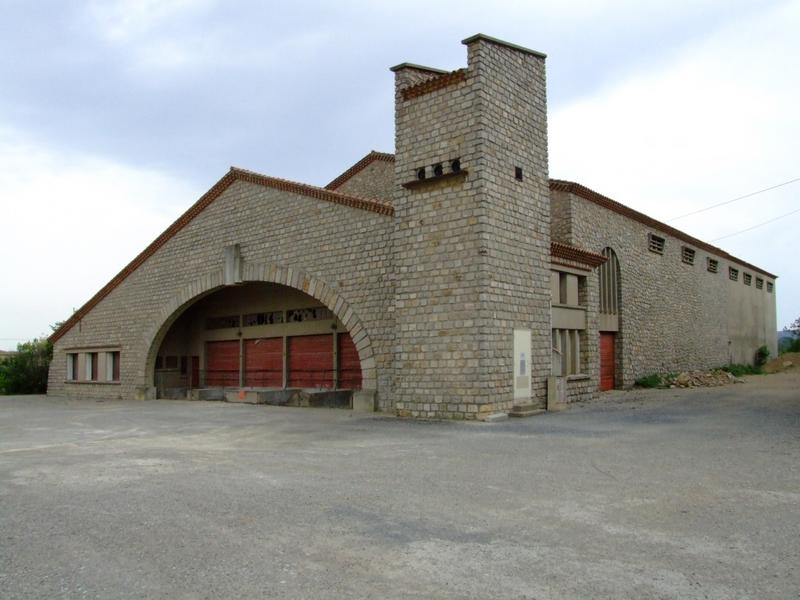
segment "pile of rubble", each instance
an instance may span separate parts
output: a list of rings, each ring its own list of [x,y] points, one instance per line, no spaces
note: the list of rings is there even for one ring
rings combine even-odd
[[[674,375],[663,376],[662,380],[664,387],[675,388],[707,387],[712,387],[726,385],[736,383],[744,383],[744,380],[722,370],[715,369],[710,371],[689,371]]]

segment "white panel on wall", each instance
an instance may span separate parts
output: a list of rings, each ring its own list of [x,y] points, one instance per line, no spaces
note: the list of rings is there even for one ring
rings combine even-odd
[[[532,389],[530,368],[531,370],[531,330],[527,329],[514,329],[514,369],[513,376],[514,399],[522,399],[531,397]]]

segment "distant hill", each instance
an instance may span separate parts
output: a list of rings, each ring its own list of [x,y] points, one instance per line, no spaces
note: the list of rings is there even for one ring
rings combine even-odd
[[[791,339],[793,337],[791,333],[788,332],[783,330],[779,330],[777,333],[779,341],[783,339],[787,338]]]

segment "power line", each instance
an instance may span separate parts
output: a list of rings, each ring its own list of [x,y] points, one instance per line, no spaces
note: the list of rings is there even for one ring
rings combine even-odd
[[[731,237],[742,233],[747,232],[778,220],[792,215],[796,213],[800,212],[800,208],[792,211],[763,222],[748,228],[732,233],[726,235],[721,237],[710,240],[711,242],[715,242],[719,240]]]
[[[800,178],[796,178],[791,180],[753,192],[744,195],[736,198],[693,211],[667,220],[667,222],[670,222],[703,212],[741,200],[775,189],[800,181]]]

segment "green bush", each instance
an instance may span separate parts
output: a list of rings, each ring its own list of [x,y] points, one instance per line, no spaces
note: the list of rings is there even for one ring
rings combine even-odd
[[[661,376],[657,374],[651,374],[640,378],[635,381],[635,386],[643,388],[655,388],[663,386],[663,381]]]
[[[753,366],[745,364],[731,364],[720,368],[722,370],[730,373],[736,377],[740,377],[746,375],[763,374],[762,371],[761,366]]]
[[[36,339],[32,341],[17,345],[17,353],[0,362],[0,394],[34,394],[46,392],[49,366],[52,356],[52,346],[47,339]]]
[[[770,351],[766,345],[762,345],[762,346],[758,348],[755,354],[755,358],[754,362],[755,366],[759,369],[765,365],[768,360],[770,355]]]

